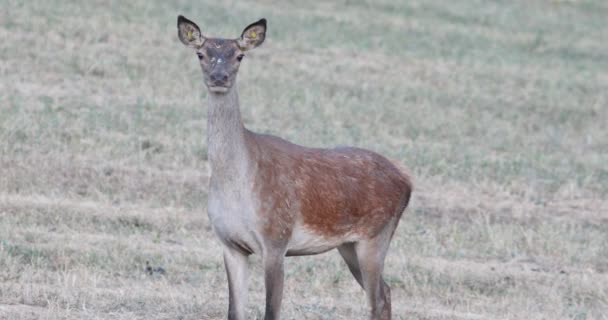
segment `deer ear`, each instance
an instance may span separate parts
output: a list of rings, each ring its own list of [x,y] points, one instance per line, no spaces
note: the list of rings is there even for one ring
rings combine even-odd
[[[178,36],[182,43],[187,46],[193,48],[197,48],[201,47],[206,39],[202,34],[198,26],[193,22],[189,20],[181,15],[179,15],[177,23],[178,31]]]
[[[258,21],[251,24],[244,29],[240,39],[238,39],[238,44],[241,50],[245,51],[250,50],[262,44],[265,39],[265,35],[267,27],[266,23],[266,19],[263,18]]]

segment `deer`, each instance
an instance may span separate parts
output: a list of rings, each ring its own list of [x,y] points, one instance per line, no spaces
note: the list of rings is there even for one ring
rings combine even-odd
[[[371,151],[354,147],[314,148],[297,145],[275,136],[255,133],[245,128],[242,121],[236,83],[237,74],[245,53],[261,45],[266,38],[267,28],[266,18],[247,25],[239,38],[233,39],[206,37],[195,23],[179,14],[177,21],[178,37],[183,44],[196,52],[202,69],[204,83],[207,88],[207,146],[210,171],[207,212],[213,231],[221,244],[228,283],[228,320],[245,319],[248,291],[248,257],[253,254],[260,255],[264,271],[265,297],[265,320],[280,319],[284,282],[284,257],[320,254],[336,248],[356,280],[365,292],[371,320],[391,319],[391,290],[382,277],[385,257],[399,221],[410,200],[413,187],[410,176],[400,164]]]

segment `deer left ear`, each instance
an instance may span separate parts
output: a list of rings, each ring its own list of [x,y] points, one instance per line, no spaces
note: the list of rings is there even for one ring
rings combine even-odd
[[[240,39],[238,39],[238,44],[241,50],[245,51],[250,50],[262,44],[265,39],[265,35],[267,27],[266,22],[264,18],[260,20],[251,24],[244,29]]]
[[[178,36],[181,42],[185,45],[192,48],[197,48],[201,47],[206,39],[202,34],[198,26],[193,22],[181,15],[179,15],[177,24],[178,30]]]

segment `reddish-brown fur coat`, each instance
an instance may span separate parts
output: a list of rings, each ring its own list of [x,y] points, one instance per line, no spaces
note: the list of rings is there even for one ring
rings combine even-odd
[[[399,219],[409,200],[412,186],[409,176],[383,156],[368,150],[349,147],[330,149],[309,148],[293,144],[277,137],[247,132],[246,137],[254,174],[253,190],[260,202],[260,210],[256,210],[260,215],[265,235],[276,241],[288,240],[298,218],[303,226],[321,236],[328,237],[342,237],[347,234],[354,234],[369,238],[378,234],[391,218]]]

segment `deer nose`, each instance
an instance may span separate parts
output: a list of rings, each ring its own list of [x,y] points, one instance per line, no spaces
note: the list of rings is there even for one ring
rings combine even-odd
[[[210,74],[210,80],[213,82],[217,82],[221,83],[223,82],[227,82],[228,78],[228,74],[225,72],[214,72]]]

